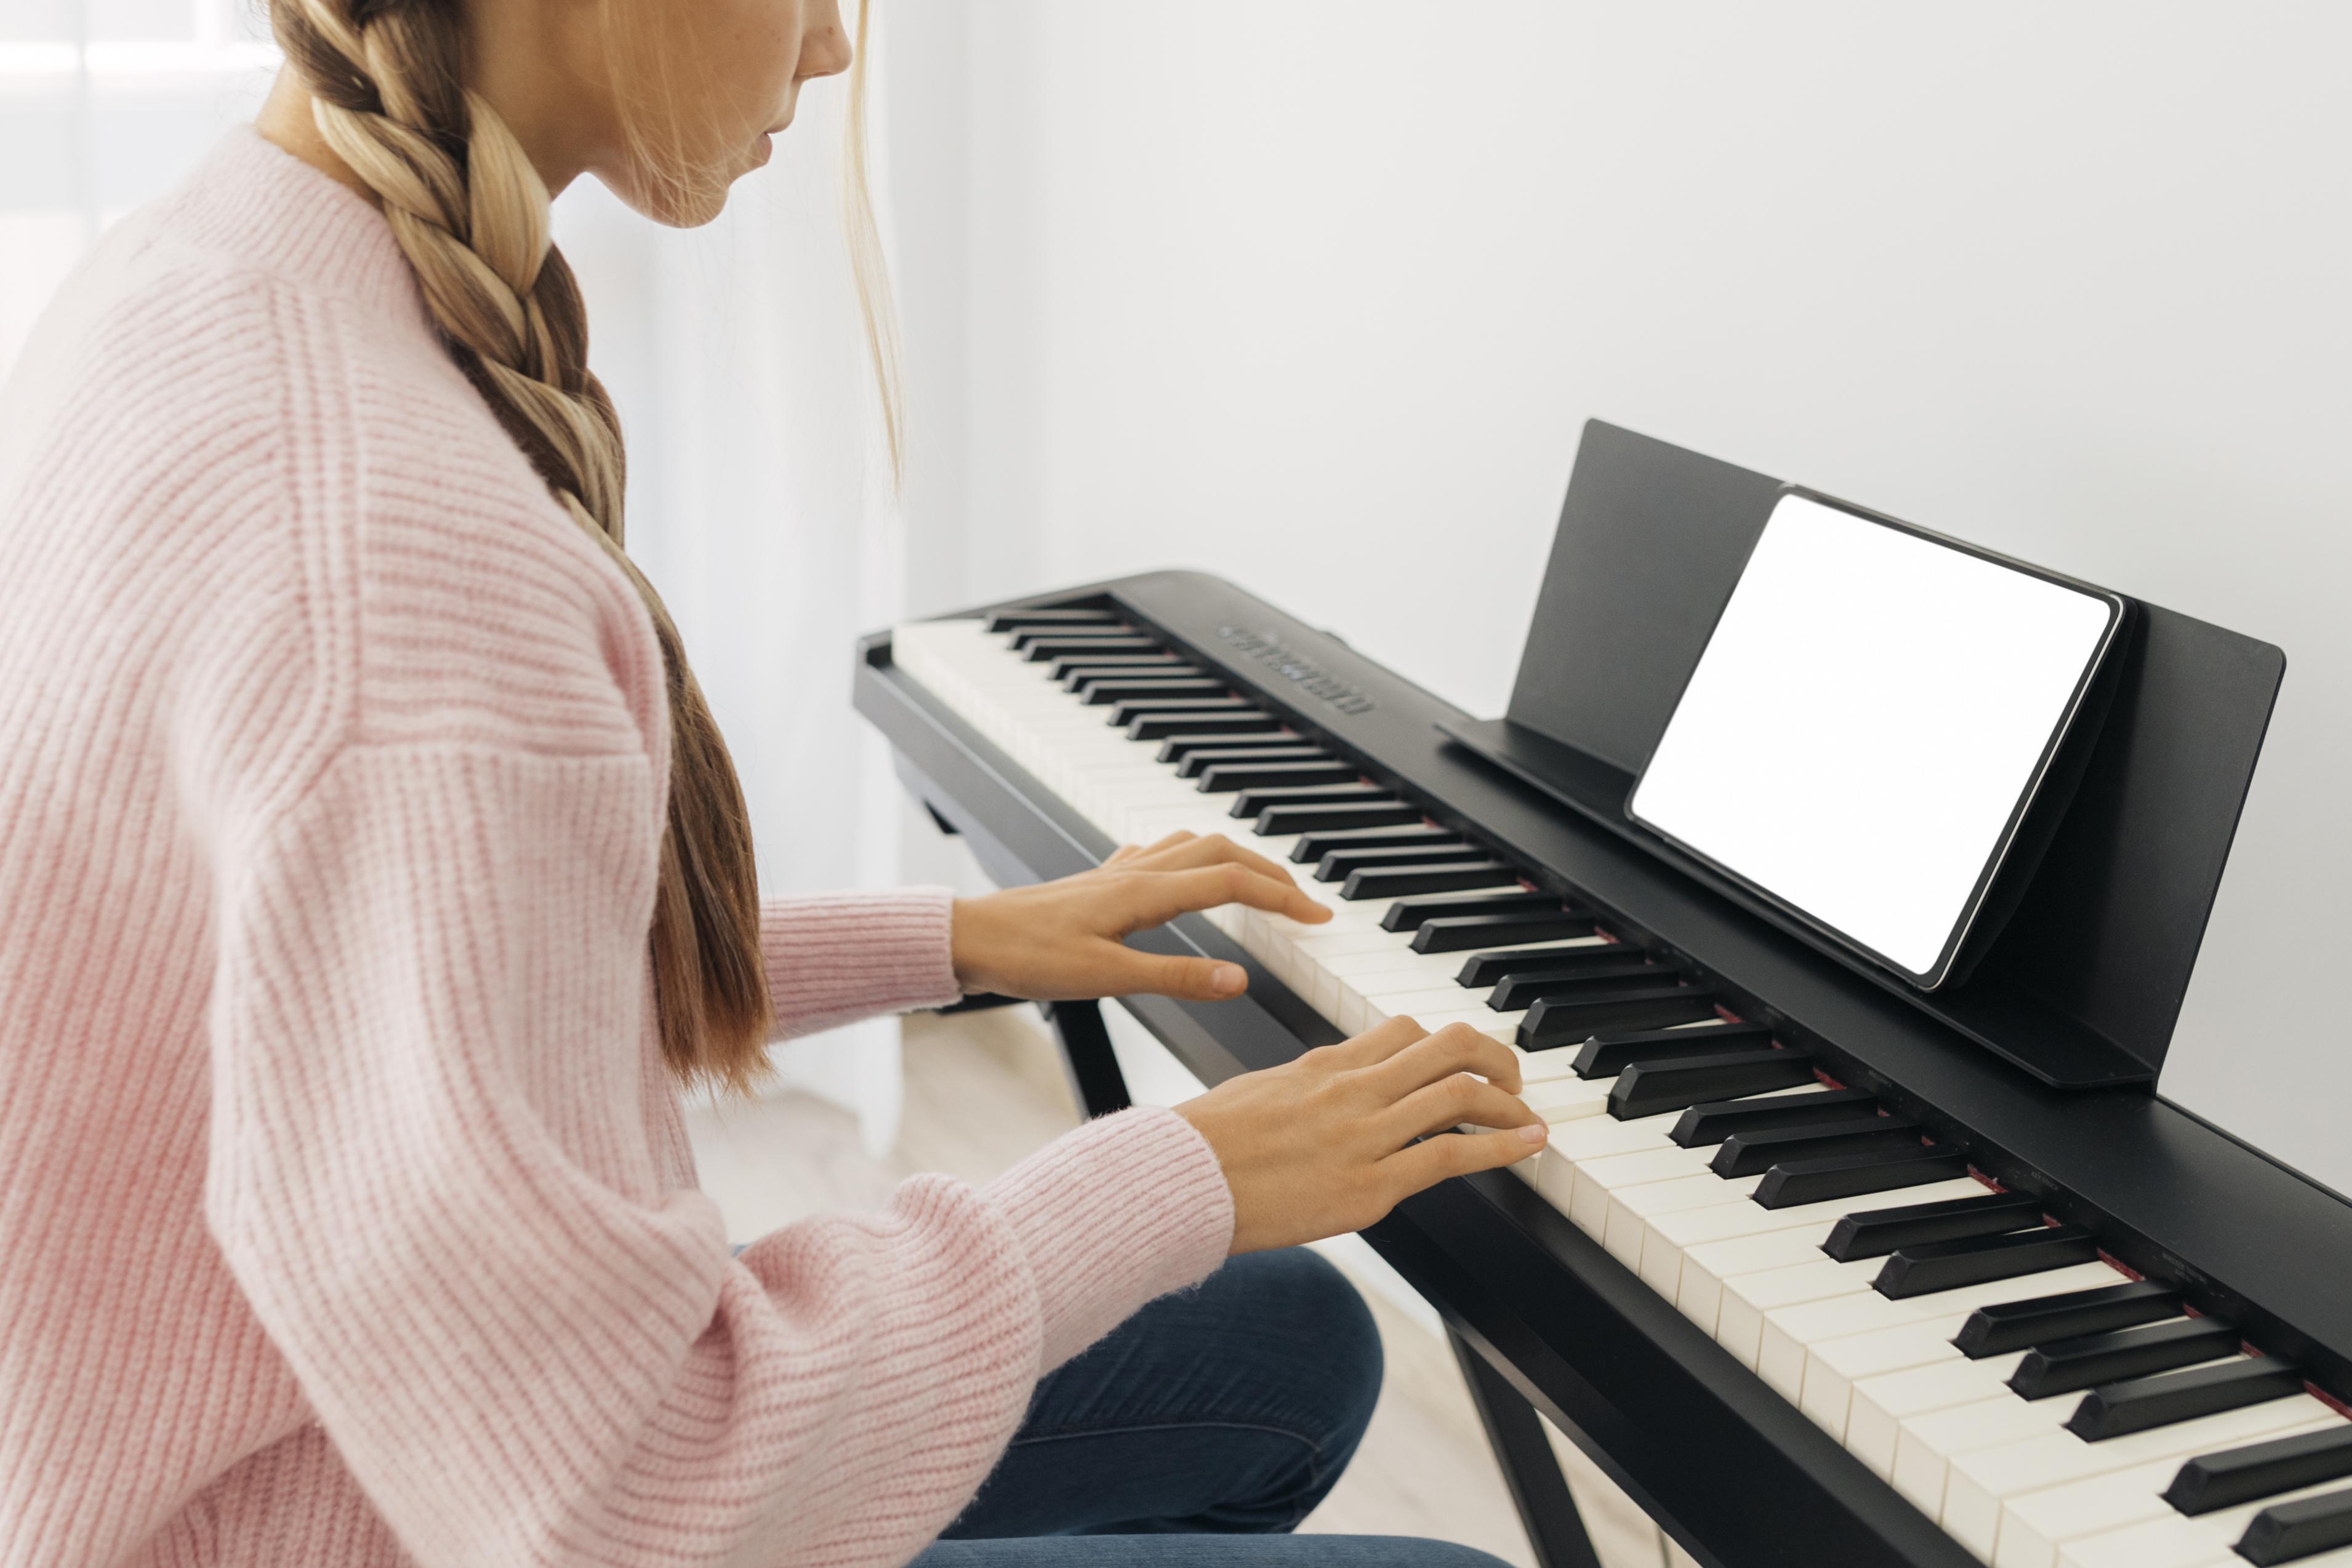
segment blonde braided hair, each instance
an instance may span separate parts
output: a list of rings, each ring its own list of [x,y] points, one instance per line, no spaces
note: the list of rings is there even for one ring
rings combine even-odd
[[[549,193],[512,132],[489,105],[465,89],[462,0],[270,0],[273,31],[313,97],[313,120],[329,145],[377,195],[448,350],[562,506],[627,575],[649,610],[665,661],[672,733],[671,780],[651,941],[664,1057],[676,1075],[743,1088],[759,1073],[773,1017],[760,948],[757,886],[746,805],[733,765],[660,597],[623,550],[624,447],[612,400],[587,366],[585,309],[570,268],[550,240]]]

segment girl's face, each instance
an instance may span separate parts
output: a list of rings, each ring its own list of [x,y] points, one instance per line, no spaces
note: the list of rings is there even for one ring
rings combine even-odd
[[[835,0],[590,0],[586,5],[556,0],[570,15],[574,69],[562,72],[579,90],[572,104],[549,103],[550,111],[570,120],[576,170],[594,173],[629,204],[665,225],[692,227],[718,215],[731,182],[769,160],[772,136],[791,124],[803,81],[843,72],[852,62],[852,43]],[[541,31],[535,48],[524,38],[481,37],[483,66],[499,74],[548,66],[547,34]],[[547,0],[516,5],[491,3],[485,14],[541,11]]]

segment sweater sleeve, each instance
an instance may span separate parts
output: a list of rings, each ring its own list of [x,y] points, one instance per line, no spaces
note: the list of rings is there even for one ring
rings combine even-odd
[[[761,940],[767,978],[775,1007],[779,1038],[794,1038],[877,1014],[945,1005],[961,995],[950,962],[951,890],[942,887],[921,887],[885,893],[849,893],[763,900]]]
[[[952,1519],[998,1458],[1040,1374],[1155,1294],[1198,1281],[1230,1243],[1231,1201],[1213,1152],[1171,1112],[1132,1112],[1078,1129],[983,1190],[935,1176],[908,1181],[880,1213],[821,1217],[772,1234],[730,1260],[713,1204],[662,1183],[645,1124],[651,869],[644,853],[660,798],[645,757],[538,757],[473,746],[352,747],[248,846],[223,840],[206,1224],[233,1276],[355,1480],[419,1563],[900,1563]]]

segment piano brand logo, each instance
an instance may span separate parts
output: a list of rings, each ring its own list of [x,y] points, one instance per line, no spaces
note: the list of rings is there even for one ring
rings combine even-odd
[[[1300,691],[1351,716],[1371,711],[1376,705],[1364,692],[1333,676],[1276,637],[1231,624],[1220,625],[1216,635],[1238,656],[1264,666],[1270,673],[1296,683]]]

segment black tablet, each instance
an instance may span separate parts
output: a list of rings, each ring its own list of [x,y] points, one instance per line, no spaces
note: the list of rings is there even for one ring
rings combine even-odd
[[[1831,938],[1929,990],[1948,980],[2126,612],[2119,596],[1792,487],[1779,500],[1627,804],[1633,819]]]

